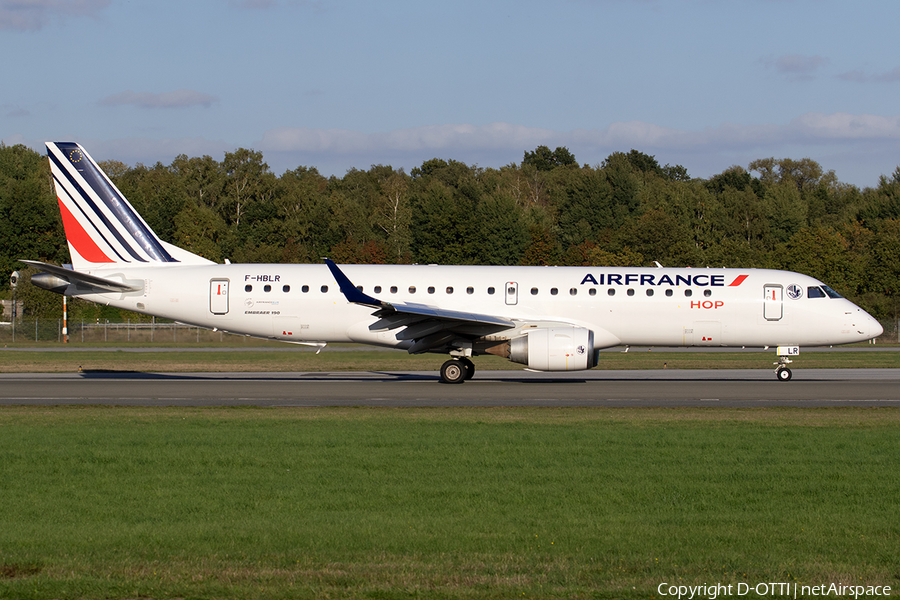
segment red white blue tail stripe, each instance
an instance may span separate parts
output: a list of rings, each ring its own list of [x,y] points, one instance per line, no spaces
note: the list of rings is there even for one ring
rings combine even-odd
[[[51,142],[47,145],[53,179],[73,264],[76,269],[112,263],[179,263],[96,163],[80,145],[70,142]]]

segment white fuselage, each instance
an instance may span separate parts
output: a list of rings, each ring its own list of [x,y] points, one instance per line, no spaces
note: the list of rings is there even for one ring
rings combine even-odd
[[[881,334],[882,328],[870,315],[846,299],[826,296],[810,297],[810,288],[821,288],[822,282],[805,275],[784,271],[747,269],[667,269],[590,267],[394,266],[352,265],[341,267],[352,283],[377,300],[395,303],[412,303],[500,317],[513,321],[516,327],[494,334],[498,338],[510,337],[525,328],[560,322],[593,331],[595,349],[617,345],[680,346],[818,346],[859,342]],[[399,329],[374,331],[369,328],[376,320],[373,308],[349,303],[326,265],[247,264],[182,266],[175,264],[137,266],[130,264],[94,269],[88,272],[112,280],[140,285],[141,292],[80,294],[72,287],[66,293],[133,311],[235,333],[294,342],[354,342],[408,349],[411,342],[395,338]]]

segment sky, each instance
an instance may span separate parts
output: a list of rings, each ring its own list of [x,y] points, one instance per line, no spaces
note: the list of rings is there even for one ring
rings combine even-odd
[[[368,0],[0,0],[0,141],[6,145],[23,144],[44,153],[44,141],[78,141],[97,160],[118,160],[128,164],[169,164],[178,155],[223,157],[237,148],[257,149],[276,176],[299,166],[316,167],[322,174],[343,176],[348,169],[381,164],[409,170],[436,156],[486,168],[518,163],[539,145],[567,147],[581,164],[598,165],[612,152],[634,149],[655,156],[660,164],[683,165],[691,176],[705,178],[760,158],[811,158],[846,183],[872,188],[900,166],[900,47],[895,40],[900,4],[894,0],[563,0],[536,2],[529,0]]]

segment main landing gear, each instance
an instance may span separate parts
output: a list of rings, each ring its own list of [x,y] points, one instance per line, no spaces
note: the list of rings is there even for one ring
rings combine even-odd
[[[475,370],[474,363],[466,357],[461,357],[448,360],[442,366],[440,371],[441,383],[458,384],[470,379],[474,376]]]

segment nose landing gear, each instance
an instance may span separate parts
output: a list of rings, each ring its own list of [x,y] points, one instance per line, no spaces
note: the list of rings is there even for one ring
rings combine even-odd
[[[776,376],[779,381],[790,381],[792,377],[792,370],[786,366],[792,362],[790,357],[799,355],[799,346],[777,346],[778,362],[774,363],[776,366],[775,372]]]
[[[779,381],[789,381],[792,377],[792,373],[791,369],[783,365],[776,368],[775,372],[776,376]]]

